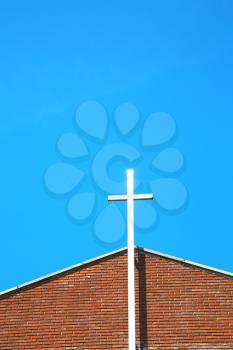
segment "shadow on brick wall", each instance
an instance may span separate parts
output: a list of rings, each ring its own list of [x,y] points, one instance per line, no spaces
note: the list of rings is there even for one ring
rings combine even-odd
[[[146,288],[146,260],[144,252],[140,251],[138,251],[138,259],[136,262],[136,266],[138,270],[139,282],[139,334],[139,338],[140,344],[141,345],[137,346],[137,350],[146,350],[147,346],[148,339],[147,328],[147,309]]]

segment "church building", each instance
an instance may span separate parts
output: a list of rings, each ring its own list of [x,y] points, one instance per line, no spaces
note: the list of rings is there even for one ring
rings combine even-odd
[[[127,275],[127,249],[124,248],[111,253],[65,269],[9,290],[0,293],[0,350],[38,349],[61,350],[128,350]],[[136,345],[138,350],[199,350],[203,349],[210,350],[233,349],[233,274],[188,261],[149,250],[136,247],[135,252],[135,286],[136,308]]]

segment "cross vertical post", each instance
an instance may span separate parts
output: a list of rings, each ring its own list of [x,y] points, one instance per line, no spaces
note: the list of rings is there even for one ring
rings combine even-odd
[[[135,350],[136,341],[135,318],[135,289],[134,266],[134,201],[133,197],[134,187],[134,173],[132,169],[128,169],[127,172],[127,195],[128,199],[127,202],[128,236],[128,336],[129,350]]]
[[[135,294],[134,259],[134,200],[146,200],[153,199],[153,194],[134,194],[134,169],[127,169],[127,195],[108,195],[108,201],[127,201],[127,231],[128,265],[128,350],[136,350],[136,325],[135,302]]]

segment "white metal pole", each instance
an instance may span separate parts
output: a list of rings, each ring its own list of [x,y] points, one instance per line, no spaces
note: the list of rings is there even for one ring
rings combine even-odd
[[[134,266],[134,197],[133,199],[134,193],[134,171],[130,168],[127,172],[127,198],[128,196],[127,205],[128,227],[128,350],[136,350],[136,342],[135,319],[135,289]]]

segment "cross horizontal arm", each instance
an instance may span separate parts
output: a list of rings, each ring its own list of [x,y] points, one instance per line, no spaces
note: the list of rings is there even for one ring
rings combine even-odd
[[[149,200],[154,198],[153,194],[134,194],[133,199],[136,200]]]
[[[129,198],[129,196],[127,195],[109,195],[108,197],[108,201],[127,201]],[[148,200],[153,199],[153,194],[134,194],[133,197],[134,200]]]
[[[108,195],[108,201],[127,201],[128,197],[127,195]]]

